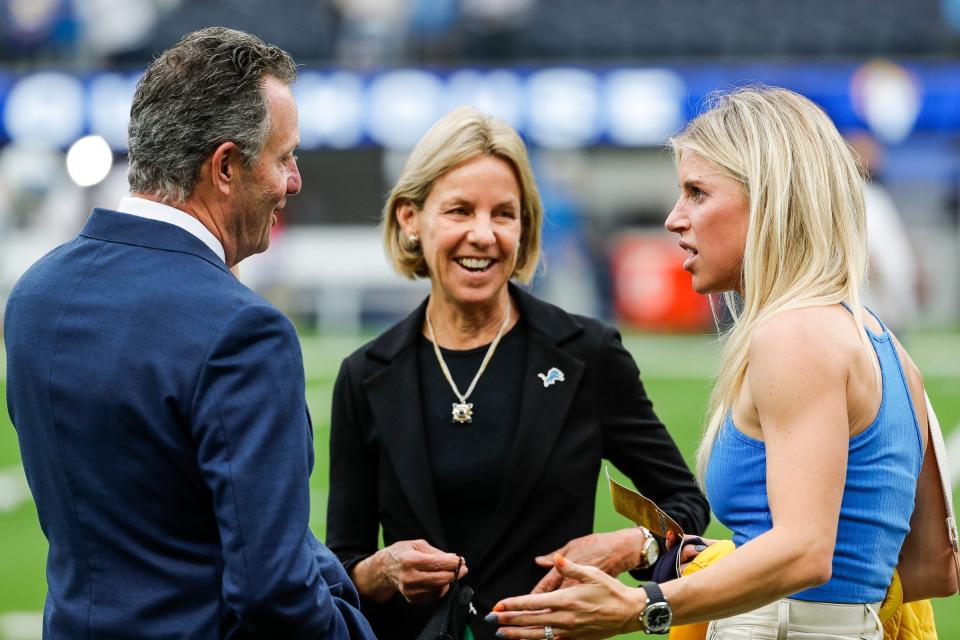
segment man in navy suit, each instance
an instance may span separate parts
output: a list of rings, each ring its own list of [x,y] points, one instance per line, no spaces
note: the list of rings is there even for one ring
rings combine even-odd
[[[294,329],[285,316],[234,278],[229,269],[245,258],[268,248],[270,230],[288,197],[299,192],[297,109],[290,89],[297,72],[288,53],[241,32],[214,27],[190,34],[152,63],[136,89],[129,128],[131,194],[115,210],[95,209],[78,237],[43,257],[20,279],[9,299],[4,325],[8,358],[7,399],[42,528],[49,541],[44,636],[50,638],[133,639],[374,638],[359,610],[356,592],[338,560],[314,538],[308,526],[309,478],[313,463],[312,430],[305,401],[302,356]]]

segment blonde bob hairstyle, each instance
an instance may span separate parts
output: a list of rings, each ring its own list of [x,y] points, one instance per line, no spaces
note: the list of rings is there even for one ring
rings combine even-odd
[[[739,290],[723,294],[734,321],[724,336],[720,370],[712,392],[704,434],[697,452],[697,474],[702,485],[715,439],[742,386],[748,364],[748,350],[753,333],[760,324],[779,312],[805,307],[848,303],[865,349],[871,348],[863,330],[863,314],[859,292],[867,270],[865,211],[863,195],[864,174],[850,148],[826,114],[808,98],[780,88],[748,87],[713,97],[711,108],[694,119],[682,133],[668,141],[677,162],[686,153],[695,154],[742,184],[749,203],[747,231]]]
[[[512,127],[471,107],[460,107],[443,117],[428,130],[412,151],[382,210],[383,239],[385,251],[394,268],[402,275],[411,279],[429,276],[427,265],[419,246],[407,241],[396,217],[396,210],[401,204],[410,203],[420,212],[436,180],[465,161],[486,156],[502,159],[513,167],[521,192],[521,234],[516,263],[511,277],[525,283],[530,282],[539,261],[543,207],[523,140]]]

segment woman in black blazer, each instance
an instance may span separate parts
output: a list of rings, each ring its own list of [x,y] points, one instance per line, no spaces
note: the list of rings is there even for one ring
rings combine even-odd
[[[335,386],[332,419],[327,544],[341,559],[360,591],[363,609],[381,640],[416,638],[450,584],[462,556],[461,578],[474,589],[474,609],[486,613],[502,597],[560,586],[549,555],[560,549],[572,559],[594,564],[614,575],[641,565],[644,532],[636,528],[591,535],[598,473],[606,457],[689,532],[701,532],[708,522],[708,507],[674,442],[653,411],[634,362],[615,330],[593,319],[571,315],[520,290],[510,280],[529,281],[539,257],[542,208],[523,142],[511,127],[469,108],[460,108],[437,122],[414,149],[383,210],[387,254],[402,275],[431,279],[431,295],[411,315],[344,360]],[[471,615],[465,635],[490,640],[497,628]]]

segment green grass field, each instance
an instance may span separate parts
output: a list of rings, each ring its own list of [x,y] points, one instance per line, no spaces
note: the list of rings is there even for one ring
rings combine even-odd
[[[0,416],[0,568],[0,640],[25,640],[38,637],[39,613],[42,609],[45,590],[44,570],[46,546],[22,475],[15,433],[4,410]],[[713,340],[705,337],[633,335],[624,340],[638,362],[649,394],[659,415],[669,427],[684,454],[691,459],[698,437],[711,376],[716,368],[718,348]],[[327,448],[332,385],[341,359],[364,340],[355,337],[308,336],[302,340],[308,380],[307,397],[315,423],[317,462],[312,479],[313,497],[311,524],[319,537],[323,536],[327,487]],[[907,346],[925,374],[927,388],[944,428],[948,432],[960,422],[960,333],[914,335]],[[946,640],[960,639],[960,598],[935,602],[939,637]],[[629,524],[612,510],[608,495],[598,486],[596,529],[600,531],[612,530]],[[706,535],[717,538],[726,537],[726,532],[714,521]]]

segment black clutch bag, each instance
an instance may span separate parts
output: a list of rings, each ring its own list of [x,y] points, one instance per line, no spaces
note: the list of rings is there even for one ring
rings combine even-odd
[[[470,612],[473,589],[456,578],[459,574],[462,563],[462,557],[454,574],[454,579],[445,595],[438,601],[436,610],[428,622],[418,635],[416,640],[462,640],[468,616]]]

